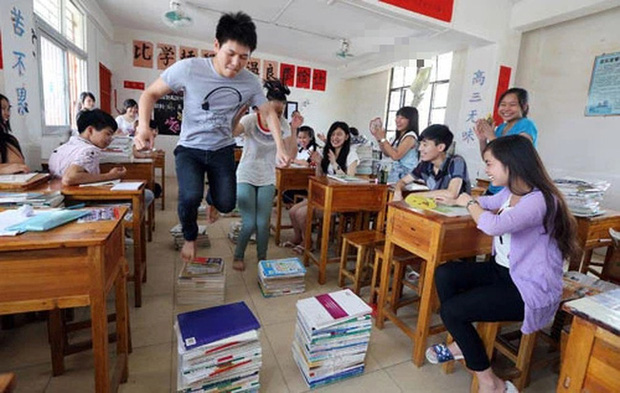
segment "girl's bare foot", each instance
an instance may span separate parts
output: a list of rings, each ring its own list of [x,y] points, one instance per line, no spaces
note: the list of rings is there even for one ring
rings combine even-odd
[[[219,219],[219,213],[215,207],[210,205],[207,205],[207,221],[210,225]]]
[[[233,269],[239,271],[244,271],[245,269],[245,264],[243,260],[235,259],[233,262]]]
[[[453,356],[457,357],[458,356],[462,356],[462,352],[459,347],[455,340],[453,342],[448,345],[448,348],[453,355]]]
[[[188,241],[186,240],[181,250],[181,259],[186,262],[195,260],[196,255],[196,242],[194,241]]]

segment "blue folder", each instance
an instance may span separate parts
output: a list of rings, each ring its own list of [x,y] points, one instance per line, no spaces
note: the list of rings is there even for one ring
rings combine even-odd
[[[61,210],[42,212],[22,222],[6,228],[7,231],[17,231],[21,232],[32,231],[46,231],[89,214],[89,211]]]
[[[253,330],[259,329],[260,325],[255,316],[244,302],[238,302],[180,314],[177,317],[178,325],[184,345],[185,349],[188,350]]]

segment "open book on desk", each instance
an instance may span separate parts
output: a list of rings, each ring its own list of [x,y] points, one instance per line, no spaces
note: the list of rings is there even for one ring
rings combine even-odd
[[[369,183],[368,179],[360,178],[355,176],[345,175],[334,175],[329,174],[327,177],[333,180],[339,181],[345,183]]]
[[[37,175],[37,173],[27,173],[23,174],[6,174],[0,175],[0,183],[25,183],[27,182]]]
[[[120,183],[122,181],[119,179],[113,179],[115,180],[110,180],[98,182],[80,184],[79,187],[93,187],[110,186],[108,185],[114,186]]]

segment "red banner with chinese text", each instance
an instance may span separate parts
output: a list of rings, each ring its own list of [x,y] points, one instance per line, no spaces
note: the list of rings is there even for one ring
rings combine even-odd
[[[511,68],[504,66],[500,66],[497,88],[496,92],[494,108],[493,113],[493,118],[496,125],[502,124],[503,120],[499,114],[498,109],[499,99],[502,94],[508,89],[510,81],[511,73]]]
[[[393,5],[410,11],[446,22],[451,22],[453,13],[454,4],[454,0],[378,0],[381,2]]]

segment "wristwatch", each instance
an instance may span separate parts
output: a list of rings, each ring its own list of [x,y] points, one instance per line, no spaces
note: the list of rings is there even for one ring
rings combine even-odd
[[[469,200],[465,206],[468,210],[470,206],[475,204],[479,204],[477,200],[472,198],[472,199]]]
[[[381,144],[387,141],[387,139],[385,138],[381,138],[379,141]]]

